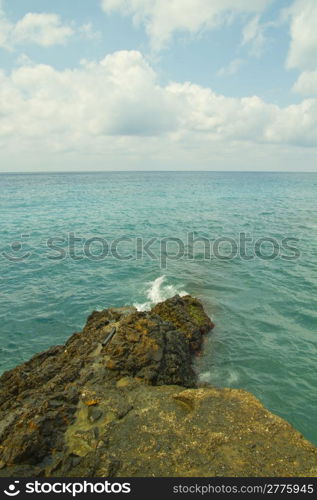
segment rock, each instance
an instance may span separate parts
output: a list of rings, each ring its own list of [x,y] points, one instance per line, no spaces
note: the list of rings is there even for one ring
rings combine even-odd
[[[159,476],[308,476],[317,474],[317,449],[305,440],[286,422],[270,413],[251,395],[243,391],[225,389],[197,388],[197,380],[192,364],[192,354],[201,349],[204,337],[214,326],[197,299],[177,296],[156,306],[150,312],[139,312],[134,308],[113,308],[91,314],[82,332],[76,333],[62,346],[56,346],[35,356],[29,361],[0,376],[0,477],[20,477]]]
[[[100,408],[92,407],[89,412],[89,419],[91,422],[95,422],[101,418],[103,414],[102,410],[98,409]]]
[[[153,308],[152,313],[158,314],[161,318],[172,323],[181,331],[186,335],[192,353],[199,351],[202,347],[204,335],[214,328],[214,324],[205,312],[201,303],[196,299],[190,296],[180,297],[179,295],[158,304]]]
[[[115,473],[117,477],[139,476],[156,477],[166,476],[183,477],[204,477],[217,476],[248,477],[257,476],[270,477],[311,476],[317,474],[317,450],[310,444],[285,421],[267,411],[254,396],[242,390],[220,389],[185,389],[175,386],[150,386],[131,381],[130,387],[119,390],[111,385],[107,387],[107,393],[100,406],[105,411],[110,409],[114,418],[98,422],[100,447],[95,472],[97,477],[109,474],[109,460],[115,458],[118,463]],[[87,466],[95,456],[96,440],[89,451],[85,448],[83,460],[76,474],[84,475]],[[128,402],[133,403],[133,408],[122,418],[122,408]],[[55,475],[64,475],[64,470],[60,469]],[[70,450],[75,441],[69,440]],[[74,421],[73,432],[78,424]]]
[[[112,340],[103,351],[107,357],[106,365],[111,375],[117,379],[127,376],[136,377],[143,381],[154,385],[177,384],[187,387],[194,387],[196,383],[196,376],[193,370],[189,347],[184,333],[176,329],[173,324],[162,320],[160,316],[149,313],[136,312],[123,319],[117,327],[116,333]]]

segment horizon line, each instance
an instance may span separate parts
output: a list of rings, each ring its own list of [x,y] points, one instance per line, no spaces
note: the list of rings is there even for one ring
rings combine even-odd
[[[280,173],[289,174],[317,174],[317,170],[315,171],[311,170],[306,171],[292,170],[60,170],[35,171],[29,170],[31,171],[0,171],[0,175],[26,175],[30,174],[32,175],[36,174],[40,175],[47,174],[91,174],[120,173],[224,173],[274,173],[282,174]]]

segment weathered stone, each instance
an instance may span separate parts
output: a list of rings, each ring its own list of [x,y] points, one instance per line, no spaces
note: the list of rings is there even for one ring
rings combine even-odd
[[[174,324],[163,321],[158,315],[137,312],[126,317],[118,324],[115,336],[103,352],[107,355],[106,366],[116,379],[128,376],[133,376],[153,385],[174,384],[183,385],[187,387],[195,387],[196,377],[192,367],[190,352],[184,333],[175,329]]]
[[[214,328],[214,324],[205,312],[201,303],[196,299],[190,296],[180,297],[179,295],[158,304],[153,308],[152,313],[157,314],[162,318],[176,326],[181,331],[185,334],[192,352],[198,352],[202,347],[204,335]]]
[[[111,409],[115,417],[110,424],[97,423],[100,429],[100,440],[108,444],[101,444],[95,475],[102,476],[105,472],[105,467],[110,457],[115,457],[118,463],[115,475],[123,477],[136,476],[158,477],[163,476],[206,476],[228,476],[239,477],[262,476],[266,477],[277,476],[285,477],[294,476],[317,476],[317,450],[309,443],[285,421],[267,411],[255,397],[245,391],[239,390],[206,388],[202,389],[184,389],[173,386],[164,386],[156,387],[135,383],[122,390],[119,398],[117,388],[110,385],[107,389],[107,394],[100,407]],[[122,404],[126,399],[133,404],[133,408],[122,418],[119,417]],[[86,463],[92,458],[94,451],[85,454]],[[81,475],[85,475],[85,468],[76,471]]]
[[[243,391],[209,388],[197,388],[191,353],[201,349],[204,336],[213,326],[198,300],[188,297],[177,297],[156,306],[148,313],[137,312],[135,308],[108,309],[91,314],[83,331],[75,334],[62,346],[57,346],[35,356],[29,361],[0,376],[0,476],[24,477],[53,476],[87,477],[97,476],[317,476],[317,453],[315,448],[305,440],[287,423],[270,413],[251,395]]]

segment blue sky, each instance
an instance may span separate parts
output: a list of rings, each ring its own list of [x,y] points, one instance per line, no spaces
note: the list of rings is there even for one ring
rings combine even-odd
[[[312,0],[148,0],[42,0],[0,0],[0,171],[67,170],[191,169],[204,170],[316,170],[317,126],[317,2]]]

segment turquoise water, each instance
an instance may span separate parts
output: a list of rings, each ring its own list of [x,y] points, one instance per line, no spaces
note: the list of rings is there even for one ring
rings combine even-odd
[[[15,366],[37,352],[64,341],[72,332],[81,329],[88,314],[94,309],[133,303],[144,309],[154,302],[180,292],[192,294],[202,299],[217,326],[206,342],[205,353],[197,362],[201,378],[219,386],[244,388],[253,392],[270,409],[288,420],[308,438],[317,444],[316,412],[317,408],[316,372],[317,356],[317,314],[315,305],[317,293],[317,174],[229,173],[145,173],[136,173],[0,175],[1,256],[0,262],[0,372]],[[255,239],[271,237],[282,253],[274,259],[263,258],[272,252],[269,242],[262,245],[262,256],[247,260],[239,255],[235,258],[220,258],[213,254],[218,237],[230,237],[237,241],[241,232]],[[211,256],[204,254],[204,245],[197,243],[191,256],[188,233],[207,238],[212,246]],[[106,255],[106,239],[109,244],[119,237],[131,238],[120,242],[117,257]],[[140,243],[142,237],[145,242],[157,237],[151,248],[157,259],[141,254]],[[299,239],[291,244],[301,253],[299,258],[286,259],[295,255],[294,251],[281,248],[286,237]],[[179,250],[180,242],[168,242],[165,250],[162,238],[179,238],[184,242],[183,257],[172,257]],[[220,244],[223,257],[229,256],[233,242]],[[84,241],[74,243],[73,253],[69,243],[70,233]],[[54,241],[55,250],[46,246],[49,238],[61,238]],[[252,255],[255,245],[251,242],[248,247],[248,255]],[[96,236],[104,240],[87,242]]]

